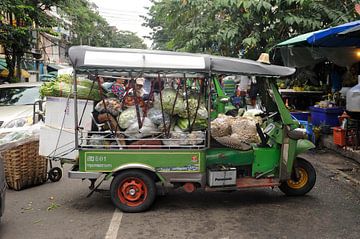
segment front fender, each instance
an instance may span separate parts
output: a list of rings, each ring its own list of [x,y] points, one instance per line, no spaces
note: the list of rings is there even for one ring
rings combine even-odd
[[[312,142],[306,139],[300,139],[297,141],[296,150],[296,155],[298,155],[302,153],[308,151],[306,150],[312,149],[316,147]]]

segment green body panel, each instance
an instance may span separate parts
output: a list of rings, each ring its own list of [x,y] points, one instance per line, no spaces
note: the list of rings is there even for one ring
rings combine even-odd
[[[289,111],[286,107],[281,97],[281,96],[274,83],[270,83],[270,86],[273,93],[275,102],[278,108],[282,121],[285,125],[294,125],[295,123]]]
[[[279,174],[280,179],[287,179],[291,173],[296,155],[297,140],[290,139],[287,135],[287,132],[296,128],[299,126],[297,121],[293,119],[289,111],[286,107],[276,86],[274,82],[271,82],[270,85],[274,98],[276,104],[282,120],[282,122],[285,128],[283,128],[284,132],[283,133],[283,139],[281,153],[280,172],[280,176]]]
[[[205,150],[79,150],[79,170],[85,172],[111,172],[116,171],[117,168],[125,166],[128,164],[134,164],[143,165],[148,167],[159,173],[164,172],[205,172]]]
[[[294,140],[290,139],[289,142],[288,158],[287,165],[287,171],[288,175],[290,175],[292,171],[293,167],[293,164],[297,154],[296,153],[297,140]]]
[[[209,166],[218,164],[235,166],[250,165],[253,163],[254,155],[254,151],[252,150],[244,151],[236,150],[229,148],[215,148],[211,149],[206,150],[206,164],[207,168]]]
[[[307,150],[312,149],[316,147],[312,142],[306,139],[301,139],[297,141],[296,150],[296,155],[300,154],[307,151]]]
[[[254,177],[260,174],[267,173],[277,174],[277,170],[274,170],[279,166],[280,150],[278,147],[266,148],[264,148],[254,147],[254,156],[255,154],[254,162],[252,166],[252,176]]]

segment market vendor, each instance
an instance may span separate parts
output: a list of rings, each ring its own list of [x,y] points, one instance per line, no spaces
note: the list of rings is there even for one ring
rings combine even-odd
[[[145,79],[143,78],[137,78],[136,81],[135,89],[136,91],[136,96],[141,97],[143,96],[145,92],[143,87],[144,85],[144,83]]]
[[[116,80],[111,87],[111,92],[117,96],[118,98],[118,99],[122,100],[123,96],[124,97],[126,90],[124,83],[125,85],[125,78],[117,78]]]
[[[143,97],[145,93],[144,86],[143,88],[145,79],[143,78],[137,78],[135,82],[135,86],[136,96],[139,97]],[[132,86],[130,86],[129,93],[129,95],[133,95],[133,90]]]

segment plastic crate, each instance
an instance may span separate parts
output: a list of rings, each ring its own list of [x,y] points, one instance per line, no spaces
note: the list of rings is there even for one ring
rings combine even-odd
[[[290,112],[291,115],[299,121],[307,121],[309,116],[310,116],[310,112],[304,112],[298,111],[300,112]]]
[[[334,126],[339,126],[339,121],[338,116],[339,116],[343,113],[344,109],[341,107],[324,108],[316,107],[310,107],[311,115],[311,121],[313,125],[328,125],[333,127]]]

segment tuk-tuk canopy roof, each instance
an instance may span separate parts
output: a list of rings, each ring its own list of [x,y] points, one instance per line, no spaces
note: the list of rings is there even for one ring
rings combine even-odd
[[[214,56],[203,54],[197,54],[177,52],[149,50],[137,49],[115,48],[105,48],[85,46],[74,46],[69,49],[69,56],[75,70],[78,72],[119,71],[117,72],[127,71],[160,72],[158,71],[191,72],[195,72],[227,74],[248,75],[275,76],[287,76],[291,75],[295,72],[294,68],[285,67],[281,66],[266,64],[251,60]]]

